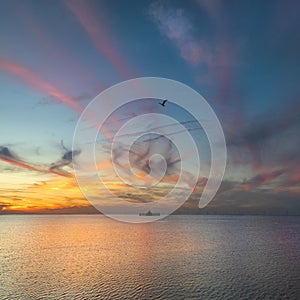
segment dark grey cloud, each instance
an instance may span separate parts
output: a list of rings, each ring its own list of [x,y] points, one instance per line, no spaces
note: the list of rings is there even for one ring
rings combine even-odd
[[[72,177],[73,175],[69,172],[63,169],[63,167],[71,165],[74,157],[80,154],[80,151],[78,150],[71,151],[65,148],[65,152],[61,158],[61,159],[54,163],[49,166],[33,163],[27,161],[22,159],[6,146],[0,146],[0,160],[1,160],[14,166],[34,171],[45,173],[51,173],[67,177]]]
[[[155,154],[161,155],[164,159],[166,164],[166,176],[179,173],[178,166],[181,160],[177,149],[172,141],[162,135],[152,134],[147,134],[142,138],[138,139],[131,147],[125,144],[119,143],[112,150],[112,158],[114,163],[130,178],[134,177],[132,170],[135,172],[140,172],[146,175],[156,171],[160,172],[160,164],[154,167],[150,165],[151,157]],[[129,152],[130,169],[125,162],[125,159]],[[108,147],[105,151],[111,151]],[[155,164],[155,163],[152,159],[152,163]]]
[[[75,151],[68,151],[64,154],[60,160],[56,162],[51,164],[49,168],[50,172],[55,173],[55,174],[67,177],[71,177],[74,176],[70,173],[64,170],[63,167],[68,166],[73,162],[73,158],[81,153],[81,151],[77,150],[73,150]]]
[[[254,167],[259,167],[266,163],[275,165],[279,165],[293,162],[294,158],[299,157],[299,152],[300,136],[298,133],[300,130],[300,101],[297,99],[279,113],[271,112],[256,119],[255,122],[251,123],[246,126],[242,125],[239,131],[235,134],[227,135],[227,144],[230,148],[230,153],[234,156],[240,156],[241,159],[233,158],[237,163],[246,162],[252,163]],[[248,156],[243,155],[245,152],[246,148]],[[290,152],[293,152],[293,157],[290,156]],[[235,146],[237,150],[231,149]]]
[[[291,191],[285,190],[282,191],[270,189],[254,189],[251,191],[246,191],[243,187],[243,183],[235,181],[224,181],[219,191],[213,200],[205,208],[201,209],[198,208],[198,204],[201,193],[201,189],[197,190],[191,196],[175,213],[200,214],[277,214],[284,215],[288,214],[293,215],[300,215],[300,208],[299,193],[295,193]]]

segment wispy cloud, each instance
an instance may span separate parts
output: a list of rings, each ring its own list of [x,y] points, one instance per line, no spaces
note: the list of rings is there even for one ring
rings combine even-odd
[[[175,46],[179,51],[181,56],[186,62],[195,67],[202,63],[209,65],[211,64],[212,58],[211,52],[208,45],[204,42],[195,37],[194,29],[192,24],[182,9],[176,8],[167,7],[163,2],[154,2],[149,9],[149,14],[152,18],[159,28],[162,34],[168,38]]]
[[[113,65],[120,75],[126,78],[133,77],[135,73],[130,65],[126,63],[126,60],[118,49],[115,41],[110,33],[106,30],[107,26],[104,23],[104,19],[97,16],[91,7],[91,3],[87,1],[78,0],[74,1],[66,0],[64,2],[66,6],[76,18],[88,35],[90,39],[98,51],[102,55]]]
[[[68,166],[72,163],[74,157],[80,154],[80,151],[77,150],[73,151],[68,151],[64,154],[60,160],[56,162],[51,164],[50,166],[42,165],[35,164],[22,159],[14,153],[7,147],[3,146],[0,146],[0,160],[15,166],[25,169],[38,172],[45,173],[51,173],[62,176],[67,177],[73,177],[73,174],[63,169],[63,167]]]
[[[39,16],[35,14],[32,6],[27,4],[20,3],[19,17],[26,29],[28,29],[33,39],[33,43],[36,44],[37,49],[40,49],[49,61],[50,66],[46,67],[54,67],[64,72],[68,71],[69,77],[78,84],[82,84],[83,89],[88,87],[98,91],[103,89],[105,85],[100,82],[99,76],[94,73],[92,69],[87,66],[84,61],[80,60],[74,53],[59,43],[57,39],[50,34],[51,31]],[[87,97],[91,99],[96,95]]]
[[[239,47],[237,43],[228,32],[228,20],[220,1],[199,1],[199,8],[206,13],[214,25],[211,36],[202,33],[197,26],[200,26],[184,9],[172,6],[172,2],[162,1],[158,1],[151,4],[148,12],[164,37],[166,37],[179,52],[180,56],[192,69],[194,73],[195,81],[202,86],[211,86],[216,90],[216,94],[213,100],[220,110],[220,115],[228,131],[235,131],[243,121],[243,117],[242,102],[239,98],[238,89],[234,84],[234,78],[237,67],[242,65],[238,58]],[[231,117],[231,112],[229,108],[238,112],[234,118]]]
[[[143,186],[153,182],[157,178],[163,176],[160,180],[161,183],[172,185],[177,182],[178,182],[180,173],[182,182],[190,188],[194,189],[192,182],[195,181],[194,175],[188,170],[181,170],[182,166],[180,164],[182,159],[175,145],[169,139],[162,135],[157,135],[149,134],[132,145],[128,145],[125,143],[118,142],[112,150],[113,163],[118,166],[123,178],[126,178],[130,182],[135,182],[135,184]],[[165,167],[159,159],[156,161],[153,157],[154,154],[159,155],[164,158]],[[130,166],[127,162],[127,157],[129,153]],[[110,152],[110,147],[103,150]]]
[[[270,171],[272,172],[263,173],[259,174],[244,182],[244,189],[245,191],[249,191],[261,186],[262,186],[274,180],[285,173],[286,171],[287,170],[283,170],[279,169],[281,170]]]
[[[1,160],[15,166],[30,170],[34,171],[43,172],[47,172],[44,168],[28,163],[25,161],[21,159],[9,149],[6,147],[0,146],[0,160]]]
[[[274,167],[282,164],[289,167],[292,170],[296,161],[299,162],[297,158],[299,153],[299,148],[300,142],[299,135],[295,134],[290,135],[289,132],[296,132],[300,130],[300,117],[298,112],[300,108],[298,98],[283,109],[280,114],[271,113],[261,116],[261,118],[255,122],[240,127],[238,132],[232,134],[227,137],[227,145],[231,147],[236,147],[238,152],[243,153],[242,149],[249,149],[250,154],[247,158],[248,162],[250,161],[254,170],[261,170],[265,167]],[[236,156],[237,163],[241,163],[238,156]],[[272,156],[268,153],[272,148]],[[245,162],[245,158],[244,156],[240,159]]]
[[[6,59],[0,59],[0,69],[1,69],[17,77],[30,86],[41,92],[45,93],[51,97],[64,104],[66,104],[75,110],[80,112],[84,109],[78,102],[55,86],[41,77],[41,76],[36,73],[28,68],[14,61]]]
[[[0,191],[2,201],[0,203],[3,207],[3,213],[14,213],[12,212],[20,213],[24,212],[39,213],[50,213],[63,208],[81,207],[84,208],[90,205],[89,203],[82,194],[74,177],[68,177],[54,176],[51,178],[47,178],[47,181],[41,181],[37,180],[36,182],[25,185],[23,187],[13,188],[8,189],[1,186]]]

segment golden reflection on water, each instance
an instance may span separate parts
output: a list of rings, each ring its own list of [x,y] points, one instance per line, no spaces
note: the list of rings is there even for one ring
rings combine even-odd
[[[142,292],[142,286],[157,284],[162,278],[160,271],[166,260],[179,259],[188,251],[195,250],[199,252],[204,245],[198,235],[195,242],[183,233],[174,235],[167,221],[163,221],[147,224],[127,224],[114,221],[102,216],[15,216],[16,220],[11,228],[4,228],[6,223],[1,224],[3,230],[11,231],[5,238],[6,255],[10,256],[9,263],[6,267],[11,277],[10,287],[12,291],[21,286],[27,290],[28,295],[38,295],[40,290],[46,292],[49,288],[64,289],[70,294],[73,288],[76,292],[80,286],[83,291],[88,286],[100,285],[102,289],[109,293],[109,285],[122,286],[129,278],[136,286],[140,286],[140,292]],[[1,251],[2,259],[6,258]],[[21,277],[23,282],[18,281]]]
[[[185,216],[173,216],[157,222],[144,224],[128,224],[115,221],[102,216],[36,216],[0,216],[0,299],[178,299],[206,297],[237,297],[239,292],[247,287],[251,293],[263,288],[274,298],[283,280],[295,279],[297,274],[295,264],[290,264],[291,271],[286,271],[286,264],[296,258],[296,254],[287,243],[278,245],[279,226],[274,234],[274,226],[259,227],[250,221],[223,219],[217,219],[213,217]],[[262,275],[266,273],[272,277],[273,282],[265,281]],[[270,244],[275,257],[265,257],[262,253],[270,253]],[[267,260],[279,262],[275,269]],[[253,280],[252,285],[242,279]],[[289,229],[284,228],[284,237]],[[248,234],[245,240],[245,230]],[[233,278],[236,286],[233,288]],[[265,268],[263,274],[261,266]]]

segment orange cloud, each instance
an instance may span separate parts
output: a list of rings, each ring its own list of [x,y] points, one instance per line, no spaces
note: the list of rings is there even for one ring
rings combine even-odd
[[[32,212],[36,212],[48,209],[56,209],[76,207],[85,207],[90,205],[89,203],[82,194],[74,178],[67,178],[57,177],[50,180],[37,183],[17,189],[12,186],[7,189],[1,189],[2,204],[5,206],[1,210]]]

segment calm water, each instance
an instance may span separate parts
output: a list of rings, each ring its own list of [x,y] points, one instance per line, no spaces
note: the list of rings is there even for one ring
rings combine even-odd
[[[300,299],[300,217],[193,216],[172,216],[164,220],[153,223],[132,225],[116,222],[102,216],[7,216],[1,215],[0,223],[0,299],[180,299]]]

